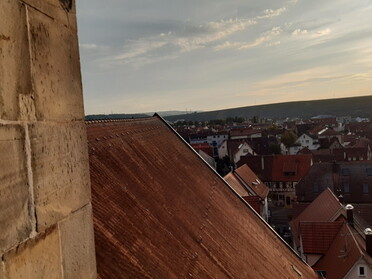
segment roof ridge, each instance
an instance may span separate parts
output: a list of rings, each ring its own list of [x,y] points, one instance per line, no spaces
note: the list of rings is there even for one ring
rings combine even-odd
[[[137,121],[150,120],[154,118],[154,116],[150,116],[148,117],[129,118],[124,118],[112,119],[108,119],[90,120],[85,120],[84,123],[88,125],[93,124],[105,123],[118,122],[133,122]]]

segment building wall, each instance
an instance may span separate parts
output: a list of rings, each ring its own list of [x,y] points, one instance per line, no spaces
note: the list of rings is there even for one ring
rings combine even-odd
[[[71,0],[0,0],[0,210],[0,278],[95,278],[96,274],[88,160],[86,134],[85,128],[77,33],[75,5]]]
[[[356,278],[365,279],[372,279],[372,268],[362,259],[359,260],[359,261],[355,263],[355,264],[344,278],[347,279],[358,279]],[[364,267],[365,275],[366,276],[360,276],[359,272],[359,268],[360,266]]]

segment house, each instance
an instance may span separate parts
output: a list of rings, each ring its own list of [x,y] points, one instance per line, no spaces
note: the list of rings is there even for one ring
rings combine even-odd
[[[212,168],[216,169],[216,161],[215,163],[213,148],[207,143],[193,143],[195,144],[190,144],[191,146]]]
[[[310,150],[315,150],[319,148],[320,146],[320,144],[318,139],[316,136],[308,134],[303,134],[296,140],[296,144],[300,145],[302,149],[303,148],[307,148]]]
[[[337,138],[338,142],[341,143],[342,143],[342,134],[339,132],[338,132],[331,128],[327,127],[318,132],[317,137],[318,135],[319,140],[321,139],[325,139],[332,140],[333,138]]]
[[[230,130],[230,139],[234,140],[239,139],[247,139],[258,138],[262,137],[262,130],[256,129],[252,128],[254,127],[249,127],[247,128],[235,128]]]
[[[304,202],[311,202],[323,191],[327,188],[330,188],[337,196],[341,194],[345,202],[352,203],[372,203],[372,162],[364,161],[356,162],[315,163],[297,185],[296,188],[296,195],[298,200]]]
[[[219,158],[222,158],[221,159],[226,156],[229,156],[231,161],[235,164],[239,161],[242,156],[250,155],[254,155],[256,154],[252,147],[250,145],[247,140],[244,139],[240,140],[227,140],[222,143],[219,147],[218,150]]]
[[[316,228],[320,231],[327,232],[326,235],[333,233],[333,239],[338,231],[334,234],[334,230],[340,229],[340,227],[336,228],[325,225],[325,222],[334,222],[338,218],[340,213],[344,208],[337,198],[329,188],[327,188],[311,203],[294,219],[290,223],[290,225],[293,237],[293,245],[296,251],[298,251],[302,258],[311,265],[315,264],[319,259],[324,251],[328,249],[331,240],[327,239],[322,239],[322,241],[318,241],[313,245],[319,245],[315,248],[310,248],[306,246],[308,242],[301,243],[301,238],[307,234],[301,235],[301,230],[307,231]],[[300,224],[305,223],[312,225],[310,227],[302,226]],[[305,251],[303,246],[305,243]]]
[[[200,156],[214,169],[216,169],[216,162],[214,158],[212,157],[207,153],[202,150],[199,150],[197,151]]]
[[[292,203],[296,198],[295,188],[297,184],[308,172],[312,164],[312,155],[271,155],[269,156],[247,156],[241,157],[241,160],[237,163],[237,167],[247,164],[258,177],[269,187],[270,193],[270,197],[274,205],[279,206],[291,207]]]
[[[194,144],[190,144],[192,148],[196,150],[198,153],[200,150],[207,154],[211,157],[213,157],[213,148],[207,143],[192,143]]]
[[[267,221],[269,216],[268,211],[268,196],[269,190],[267,186],[259,179],[247,165],[243,165],[234,171],[227,174],[224,178],[250,205]]]
[[[257,213],[211,168],[159,116],[148,118],[114,121],[88,122],[87,126],[96,252],[99,278],[199,278],[320,278],[317,274],[298,257]]]
[[[298,216],[290,224],[292,229],[294,242],[294,248],[299,251],[301,257],[319,273],[329,279],[348,278],[372,278],[372,230],[365,226],[365,222],[353,213],[354,207],[349,204],[344,207],[328,187]]]
[[[215,148],[221,145],[223,141],[228,140],[229,137],[228,132],[224,131],[219,131],[221,132],[216,132],[211,134],[207,136],[207,143],[211,146]]]

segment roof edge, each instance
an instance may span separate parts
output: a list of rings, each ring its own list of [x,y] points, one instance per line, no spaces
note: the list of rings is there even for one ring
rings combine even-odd
[[[232,192],[234,194],[238,197],[240,201],[244,203],[247,207],[250,210],[256,215],[263,224],[267,226],[267,227],[273,234],[277,236],[280,241],[302,262],[307,266],[311,268],[295,251],[287,242],[285,242],[283,238],[266,222],[248,203],[223,179],[221,175],[217,173],[217,171],[212,168],[196,151],[190,146],[166,120],[157,113],[154,113],[153,117],[156,117],[160,119],[178,138],[195,154],[205,163],[208,167]]]

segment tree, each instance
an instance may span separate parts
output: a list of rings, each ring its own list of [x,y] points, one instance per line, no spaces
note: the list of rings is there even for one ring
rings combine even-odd
[[[281,141],[287,148],[295,144],[295,143],[297,139],[297,135],[292,131],[288,130],[284,132],[281,138]]]
[[[279,144],[275,143],[270,143],[269,148],[269,152],[272,154],[281,154],[281,149]]]

